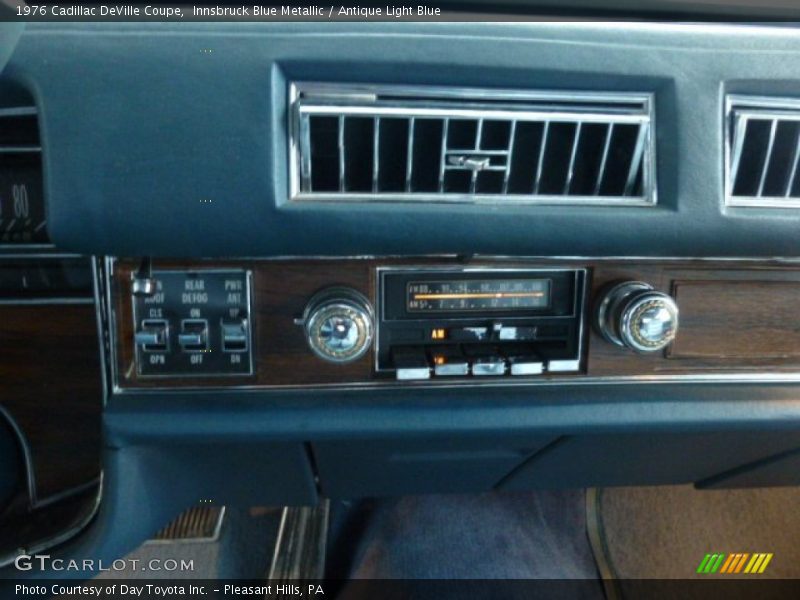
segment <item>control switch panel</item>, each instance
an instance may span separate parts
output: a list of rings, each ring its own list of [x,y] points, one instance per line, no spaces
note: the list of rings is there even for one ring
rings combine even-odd
[[[252,331],[250,314],[251,272],[244,270],[155,270],[152,275],[154,285],[148,294],[133,296],[134,341],[137,373],[142,377],[175,376],[199,377],[206,376],[244,376],[253,374]]]

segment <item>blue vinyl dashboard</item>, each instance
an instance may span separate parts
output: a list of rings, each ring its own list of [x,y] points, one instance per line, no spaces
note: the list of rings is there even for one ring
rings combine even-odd
[[[201,497],[245,505],[316,503],[319,498],[561,486],[693,483],[706,487],[762,484],[766,466],[772,483],[796,485],[800,451],[800,388],[797,376],[700,380],[641,375],[656,360],[637,364],[637,379],[598,378],[587,385],[576,379],[481,385],[268,385],[258,372],[243,386],[134,385],[117,385],[136,369],[114,354],[118,340],[132,351],[136,333],[129,301],[114,297],[116,259],[128,261],[124,286],[135,280],[133,263],[142,257],[188,263],[195,272],[216,261],[256,271],[269,261],[316,260],[330,264],[330,284],[349,277],[337,261],[456,261],[566,262],[576,273],[594,261],[622,261],[607,273],[629,276],[628,263],[685,259],[708,280],[712,258],[721,273],[764,260],[765,268],[791,272],[787,289],[796,290],[800,209],[732,206],[725,202],[726,96],[800,97],[800,39],[795,28],[764,25],[542,21],[507,23],[31,23],[23,30],[0,79],[0,86],[24,86],[38,108],[49,238],[61,252],[95,256],[95,285],[105,363],[103,500],[93,523],[65,554],[116,557],[138,544],[174,514]],[[297,201],[291,197],[290,84],[300,81],[562,92],[652,94],[658,202],[645,206],[619,206],[493,203]],[[264,277],[255,281],[253,292],[272,299],[253,332],[299,343],[305,295],[292,288],[279,297]],[[365,295],[376,289],[375,270],[359,275]],[[292,368],[267,352],[261,370]],[[268,318],[273,309],[286,323],[273,327]],[[703,361],[720,358],[695,345]],[[663,293],[674,293],[668,275],[663,275]],[[3,42],[20,32],[2,29]],[[11,44],[0,44],[1,63]]]

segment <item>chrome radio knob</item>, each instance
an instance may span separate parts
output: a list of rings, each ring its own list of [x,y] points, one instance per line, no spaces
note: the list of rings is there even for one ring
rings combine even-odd
[[[674,300],[667,294],[654,290],[652,286],[643,282],[623,282],[612,286],[602,296],[596,315],[596,324],[599,331],[606,340],[621,347],[626,347],[643,353],[661,351],[674,340],[678,330],[679,309]]]
[[[330,288],[319,293],[310,300],[306,308],[302,319],[309,347],[319,357],[330,362],[343,363],[354,361],[364,355],[372,343],[374,328],[372,307],[366,297],[351,288]]]

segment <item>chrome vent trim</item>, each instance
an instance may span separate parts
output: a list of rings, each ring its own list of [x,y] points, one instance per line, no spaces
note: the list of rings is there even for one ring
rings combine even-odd
[[[654,110],[653,94],[611,93],[492,91],[483,89],[347,85],[295,83],[290,86],[290,199],[297,201],[473,202],[562,205],[603,205],[648,206],[656,205]]]
[[[725,104],[725,204],[729,206],[773,208],[800,208],[800,174],[797,167],[800,162],[800,99],[728,95]]]

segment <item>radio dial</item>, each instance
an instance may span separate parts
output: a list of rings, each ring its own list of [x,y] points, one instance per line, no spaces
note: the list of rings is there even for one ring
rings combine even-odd
[[[346,363],[356,360],[364,355],[372,343],[374,329],[373,312],[368,300],[360,293],[349,288],[332,288],[319,293],[313,297],[304,311],[303,322],[309,347],[319,357],[327,361],[338,363]]]
[[[606,340],[621,347],[626,347],[642,353],[656,352],[665,348],[674,340],[678,330],[679,307],[669,295],[655,290],[651,285],[641,282],[625,282],[614,285],[604,294],[598,307],[596,322],[598,330]]]

